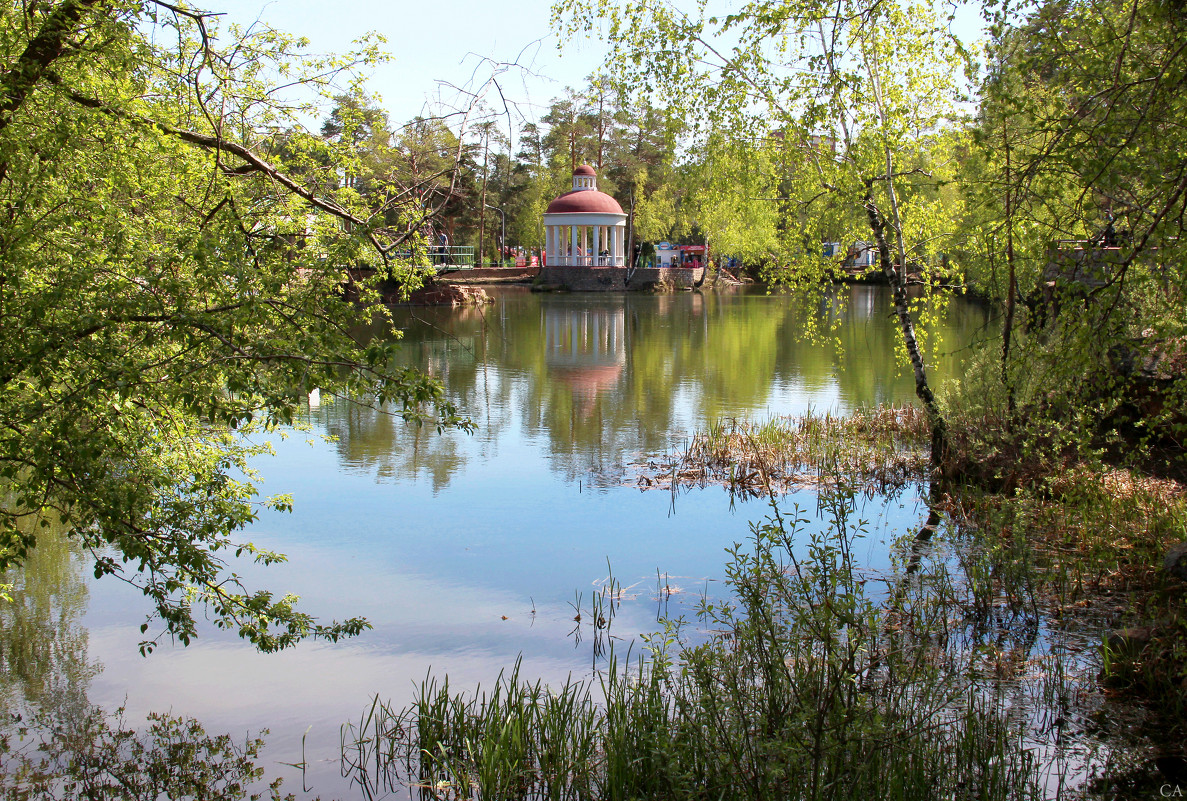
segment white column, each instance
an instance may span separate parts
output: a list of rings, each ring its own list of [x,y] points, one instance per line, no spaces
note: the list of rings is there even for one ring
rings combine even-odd
[[[571,266],[576,264],[576,255],[580,246],[579,245],[579,231],[578,226],[572,225],[570,228],[570,251],[568,265]]]
[[[592,228],[592,240],[591,255],[594,260],[590,264],[597,265],[598,263],[598,255],[600,251],[600,240],[601,226],[599,225]]]

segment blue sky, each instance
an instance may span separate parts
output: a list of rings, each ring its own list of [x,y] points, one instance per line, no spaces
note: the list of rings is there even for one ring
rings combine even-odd
[[[565,86],[582,87],[585,77],[597,68],[605,49],[598,42],[586,41],[568,44],[563,54],[558,52],[558,38],[550,32],[550,0],[418,0],[412,3],[405,0],[354,0],[334,4],[325,0],[215,0],[207,6],[213,10],[227,10],[229,18],[242,24],[258,18],[279,30],[308,38],[313,52],[342,52],[354,40],[372,29],[386,36],[392,61],[374,71],[368,86],[379,95],[393,123],[403,122],[423,112],[427,104],[439,98],[452,102],[456,93],[441,81],[460,86],[469,82],[484,58],[507,62],[518,61],[541,77],[509,70],[502,79],[504,93],[521,105],[525,117],[539,116],[554,97],[562,96]]]
[[[456,107],[462,104],[454,87],[470,84],[486,59],[502,62],[518,62],[526,69],[505,71],[499,83],[504,94],[516,104],[510,119],[516,132],[523,121],[542,117],[552,99],[563,95],[565,87],[583,88],[587,76],[596,70],[606,50],[602,42],[585,39],[567,42],[562,51],[558,36],[551,31],[551,0],[347,0],[338,4],[321,0],[208,0],[211,10],[226,11],[229,19],[244,24],[259,18],[276,29],[308,38],[312,52],[344,52],[354,40],[373,30],[385,35],[391,61],[375,70],[368,83],[369,91],[379,95],[393,125],[423,114],[435,113],[438,100]],[[954,28],[966,41],[980,35],[980,19],[976,5],[963,3]],[[501,112],[497,94],[490,104]],[[737,0],[723,0],[726,6],[737,6]],[[678,4],[693,5],[692,0],[676,0]]]

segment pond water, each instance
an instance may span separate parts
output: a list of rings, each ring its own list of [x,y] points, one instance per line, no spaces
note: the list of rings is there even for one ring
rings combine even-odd
[[[304,609],[325,619],[364,614],[374,627],[357,639],[332,645],[313,643],[277,655],[258,655],[232,635],[208,629],[188,648],[163,645],[146,659],[136,651],[145,605],[137,593],[112,581],[89,582],[85,566],[49,552],[31,568],[45,574],[29,581],[57,599],[53,618],[29,629],[57,643],[51,672],[105,708],[126,707],[131,722],[154,710],[198,717],[210,731],[242,735],[270,728],[264,763],[270,775],[284,775],[287,790],[330,797],[352,797],[337,762],[339,726],[360,716],[376,694],[401,706],[430,669],[461,687],[490,682],[522,654],[525,674],[553,681],[591,669],[591,641],[570,636],[574,615],[612,574],[627,590],[615,631],[622,635],[654,630],[658,614],[687,611],[703,591],[714,592],[730,544],[742,540],[767,509],[758,502],[734,504],[720,487],[672,495],[635,488],[628,465],[681,447],[693,433],[722,418],[758,419],[813,410],[840,412],[871,404],[912,402],[914,384],[896,360],[889,293],[877,287],[851,287],[830,302],[810,304],[751,291],[657,295],[536,295],[516,287],[492,290],[497,302],[482,309],[398,309],[408,361],[432,371],[478,428],[471,434],[415,430],[388,414],[322,398],[309,409],[310,431],[275,440],[277,456],[260,461],[265,493],[289,492],[296,498],[292,514],[265,514],[247,535],[254,543],[288,554],[288,564],[242,571],[249,582],[301,595]],[[988,335],[985,310],[957,300],[930,332],[932,380],[938,384],[955,375],[969,344]],[[871,521],[865,556],[873,567],[888,562],[888,540],[924,516],[917,498],[869,500],[860,515]],[[834,323],[840,346],[804,342],[805,329]],[[807,492],[786,500],[810,508],[816,501]],[[657,594],[657,582],[678,592]],[[282,763],[304,763],[303,773]]]

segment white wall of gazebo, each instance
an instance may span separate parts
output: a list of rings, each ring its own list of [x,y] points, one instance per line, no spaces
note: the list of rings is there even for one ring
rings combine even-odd
[[[625,214],[583,212],[579,213],[545,214],[544,221],[546,240],[546,265],[551,266],[621,267],[626,265]]]

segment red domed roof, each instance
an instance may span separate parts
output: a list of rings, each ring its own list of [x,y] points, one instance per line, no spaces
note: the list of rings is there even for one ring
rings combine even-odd
[[[623,214],[620,204],[611,196],[598,190],[572,190],[561,195],[552,201],[546,210],[545,214],[582,213],[600,213]]]
[[[574,169],[573,175],[596,176],[596,172],[592,166],[588,164],[583,164]]]

